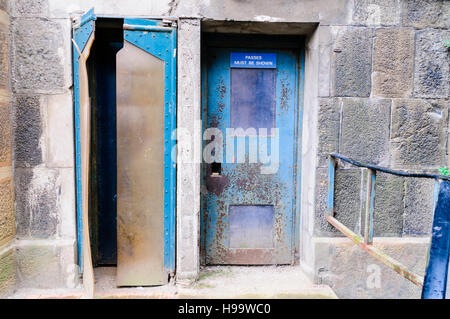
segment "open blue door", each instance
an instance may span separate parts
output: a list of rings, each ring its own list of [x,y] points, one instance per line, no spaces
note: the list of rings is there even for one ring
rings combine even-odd
[[[81,156],[82,152],[81,129],[82,120],[80,116],[80,108],[82,100],[89,96],[82,96],[88,94],[84,87],[80,87],[84,79],[87,74],[81,74],[86,68],[85,61],[89,55],[90,48],[94,40],[95,30],[95,22],[96,18],[92,9],[81,17],[79,24],[74,26],[73,35],[73,66],[74,88],[75,135],[76,170],[76,188],[77,222],[78,257],[80,269],[82,272],[83,260],[83,255],[82,251],[83,243],[83,228],[82,219],[83,210],[82,187],[82,169]]]
[[[117,286],[137,286],[158,285],[166,283],[175,266],[175,163],[171,155],[176,143],[170,137],[176,126],[176,30],[174,22],[168,21],[140,19],[124,19],[124,46],[117,54],[117,236]]]
[[[89,168],[90,134],[91,127],[90,120],[90,104],[87,69],[86,62],[89,56],[92,45],[94,41],[95,16],[92,8],[86,14],[82,16],[78,24],[74,26],[73,37],[73,47],[74,101],[75,113],[75,141],[76,163],[76,187],[77,221],[78,258],[80,270],[83,274],[83,283],[88,297],[92,297],[94,293],[94,278],[89,239],[88,210],[89,186]]]

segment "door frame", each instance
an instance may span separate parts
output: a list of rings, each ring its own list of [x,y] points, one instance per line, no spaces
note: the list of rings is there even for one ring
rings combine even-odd
[[[74,97],[74,139],[75,149],[76,219],[77,249],[79,272],[83,274],[83,248],[87,238],[83,238],[83,221],[83,206],[81,172],[81,154],[80,121],[80,81],[78,67],[79,54],[77,48],[83,49],[87,42],[90,35],[94,33],[97,18],[112,18],[123,19],[125,24],[130,25],[128,32],[135,43],[140,41],[138,32],[132,31],[151,32],[161,32],[163,41],[160,46],[150,49],[155,51],[153,55],[163,59],[166,64],[165,70],[166,74],[164,85],[165,90],[164,101],[165,116],[164,121],[164,140],[165,144],[164,151],[164,257],[164,272],[174,275],[175,271],[176,245],[175,239],[176,209],[176,166],[171,151],[176,148],[176,140],[171,136],[177,125],[177,35],[178,29],[176,23],[177,19],[173,17],[144,17],[137,19],[121,16],[114,17],[95,14],[93,7],[79,18],[81,19],[72,27],[72,59],[74,89],[73,93]],[[161,27],[158,22],[171,21],[171,27]],[[123,28],[124,34],[127,29]]]
[[[297,52],[298,63],[297,104],[297,120],[295,132],[297,146],[294,150],[294,163],[295,167],[294,172],[295,194],[293,206],[294,207],[292,244],[293,250],[293,263],[297,265],[300,261],[299,251],[300,243],[300,217],[301,195],[302,139],[305,69],[305,37],[296,35],[235,34],[202,33],[201,54],[201,112],[202,126],[201,131],[202,137],[207,126],[207,53],[208,47],[238,48],[249,49],[263,49],[267,50],[274,49],[289,49]],[[204,217],[206,206],[206,188],[205,173],[206,167],[202,159],[201,176],[201,187],[200,224],[200,265],[206,265],[206,221]],[[202,138],[202,151],[206,144]]]

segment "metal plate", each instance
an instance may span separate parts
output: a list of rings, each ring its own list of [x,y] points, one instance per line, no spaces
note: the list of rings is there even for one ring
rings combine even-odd
[[[244,129],[251,128],[259,129],[260,128],[267,128],[269,133],[271,128],[275,127],[275,87],[276,69],[231,69],[231,127]]]
[[[230,248],[274,248],[273,237],[274,215],[273,206],[253,205],[243,205],[241,206],[229,206],[230,223],[229,227],[230,237]]]
[[[164,61],[150,54],[128,42],[124,40],[124,47],[117,53],[117,174],[118,194],[117,205],[118,249],[117,286],[150,285],[156,285],[165,283],[163,267],[164,261],[164,107]]]

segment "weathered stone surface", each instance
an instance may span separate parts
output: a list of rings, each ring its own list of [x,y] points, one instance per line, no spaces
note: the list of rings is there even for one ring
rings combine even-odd
[[[360,27],[356,28],[352,27],[338,27],[333,29],[336,33],[333,47],[334,75],[333,79],[334,83],[334,90],[335,96],[340,96],[369,97],[371,88],[372,56],[372,29]]]
[[[429,179],[411,178],[406,178],[405,197],[405,202],[404,221],[403,234],[406,236],[427,236],[431,234],[433,216],[434,198],[434,180]]]
[[[200,48],[201,24],[199,19],[180,19],[178,34],[178,59],[177,71],[178,77],[177,88],[178,92],[177,101],[177,116],[184,129],[192,134],[194,141],[189,138],[188,134],[179,134],[178,145],[184,145],[178,150],[177,198],[177,240],[177,282],[190,282],[198,277],[200,257],[198,244],[199,240],[200,186],[200,164],[182,160],[188,158],[196,158],[200,159],[199,146],[195,141],[200,141],[201,129],[198,121],[201,117],[201,109],[197,107],[201,104],[200,88],[201,84],[201,77],[199,68],[194,67],[201,64],[200,58],[201,46]]]
[[[73,127],[73,115],[72,94],[58,95],[50,95],[46,96],[46,107],[45,126],[47,142],[45,144],[45,160],[47,167],[74,167],[74,142],[72,125]]]
[[[340,119],[341,105],[340,99],[336,98],[328,99],[324,98],[319,100],[318,129],[318,167],[327,167],[328,154],[332,152],[338,152],[339,144]]]
[[[20,18],[12,20],[11,31],[13,35],[12,60],[12,87],[15,92],[46,91],[62,90],[65,84],[64,77],[64,42],[63,38],[65,34],[63,26],[58,22],[42,18]]]
[[[393,99],[392,114],[391,145],[391,164],[396,167],[415,168],[435,167],[446,163],[446,147],[448,112],[448,107],[447,102],[437,100]]]
[[[404,178],[380,172],[377,172],[376,178],[375,191],[374,218],[373,224],[374,226],[374,236],[383,237],[401,237],[403,230],[404,197],[404,182]]]
[[[28,287],[41,289],[61,287],[64,284],[60,269],[60,248],[56,246],[44,245],[18,245],[16,251],[18,277],[20,278],[19,288],[24,288]]]
[[[385,28],[376,30],[374,48],[373,84],[372,91],[374,96],[385,97],[410,97],[412,92],[414,60],[414,29]]]
[[[450,72],[449,59],[450,55],[448,50],[441,41],[450,39],[450,30],[425,29],[416,32],[415,52],[414,89],[414,96],[419,97],[439,98],[438,97],[448,98],[450,93]]]
[[[353,10],[353,24],[370,25],[374,25],[378,26],[383,25],[395,25],[399,24],[400,20],[400,14],[401,0],[355,0]]]
[[[385,165],[389,162],[389,136],[390,114],[390,100],[384,99],[369,99],[348,98],[343,100],[343,106],[342,125],[339,152],[344,155],[359,161]]]
[[[8,12],[8,0],[0,0],[0,10],[2,10],[6,12]]]
[[[9,80],[9,44],[8,29],[0,24],[0,88],[5,88],[9,89],[10,85]]]
[[[0,160],[1,166],[7,166],[11,165],[11,149],[12,145],[11,140],[11,136],[10,113],[10,103],[4,103],[0,102]]]
[[[6,296],[10,293],[12,293],[15,287],[16,281],[16,263],[14,249],[12,246],[11,248],[7,250],[0,253],[0,298]]]
[[[11,9],[10,14],[14,17],[25,17],[38,16],[43,17],[48,15],[48,0],[15,0],[11,2]]]
[[[0,245],[6,241],[13,238],[15,234],[14,206],[13,187],[13,182],[11,178],[0,181]]]
[[[34,166],[42,163],[42,154],[40,142],[42,131],[41,124],[41,112],[40,108],[41,104],[41,99],[39,95],[15,95],[12,106],[13,110],[14,151],[15,155],[15,167],[25,167]]]
[[[434,27],[450,27],[450,2],[447,0],[403,0],[402,17],[403,26],[412,26],[417,28]]]
[[[334,217],[352,230],[358,233],[360,232],[361,190],[361,171],[358,169],[337,169],[335,177],[335,198],[334,203],[335,209],[335,213]],[[327,208],[327,190],[328,186],[327,171],[325,168],[318,168],[316,175],[316,197],[315,220],[315,230],[314,232],[316,236],[343,236],[340,232],[327,222],[325,217]]]
[[[29,169],[23,168],[16,168],[15,173],[16,218],[17,230],[16,228],[18,238],[49,238],[56,235],[59,221],[58,216],[58,200],[60,189],[57,180],[59,174],[57,170],[42,168]]]
[[[371,256],[347,238],[315,238],[316,263],[315,268],[316,274],[315,283],[330,285],[339,298],[421,298],[421,289]],[[396,238],[388,239],[374,238],[374,246],[390,256],[396,259],[416,273],[423,277],[429,244],[428,239],[416,238]]]

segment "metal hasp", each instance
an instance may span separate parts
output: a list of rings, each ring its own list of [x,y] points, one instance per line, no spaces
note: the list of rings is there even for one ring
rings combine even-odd
[[[159,285],[167,283],[169,274],[174,272],[175,248],[175,212],[174,208],[175,196],[175,166],[171,154],[175,144],[171,137],[176,124],[176,28],[163,26],[161,20],[124,19],[124,47],[117,54],[117,213],[118,250],[117,255],[117,278],[116,282],[118,286],[137,286]]]
[[[328,186],[327,209],[326,220],[364,250],[370,255],[383,263],[398,273],[418,286],[423,287],[422,294],[422,298],[445,298],[448,272],[449,257],[450,202],[450,177],[446,176],[429,174],[425,172],[409,172],[389,169],[380,166],[362,163],[338,154],[332,153],[328,159]],[[376,171],[382,172],[394,175],[408,177],[431,178],[436,180],[436,185],[440,184],[439,196],[435,208],[432,237],[432,241],[430,251],[429,262],[426,271],[425,280],[420,276],[407,269],[408,268],[384,253],[373,246],[373,216],[375,192],[375,181]],[[355,166],[364,168],[368,172],[364,237],[362,237],[351,230],[334,217],[334,192],[335,170],[337,166],[336,158]],[[435,191],[434,198],[437,199],[436,192],[439,188],[435,185]]]
[[[450,239],[450,181],[441,181],[437,203],[435,209],[432,230],[432,236],[429,254],[429,259],[425,277],[424,286],[422,292],[422,299],[445,299],[449,267]]]

